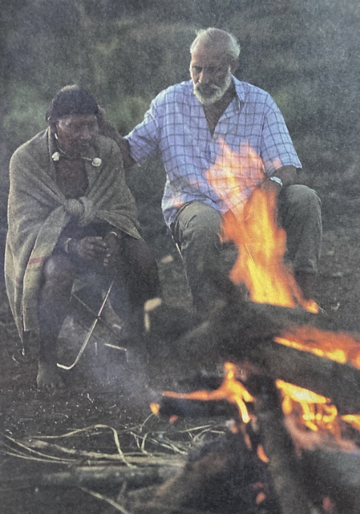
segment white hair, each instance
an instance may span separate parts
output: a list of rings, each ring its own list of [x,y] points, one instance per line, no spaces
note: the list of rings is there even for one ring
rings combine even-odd
[[[208,28],[199,30],[195,39],[192,43],[190,47],[190,53],[192,53],[197,45],[201,42],[207,47],[213,47],[219,45],[223,45],[226,52],[229,57],[233,59],[237,60],[240,54],[240,46],[237,41],[235,37],[231,34],[225,31],[215,28]]]

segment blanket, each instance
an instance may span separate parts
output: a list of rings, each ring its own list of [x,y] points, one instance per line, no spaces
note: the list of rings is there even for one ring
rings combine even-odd
[[[88,187],[84,196],[78,199],[66,199],[56,183],[56,174],[53,156],[57,149],[49,128],[36,136],[16,150],[10,161],[10,186],[8,204],[8,229],[5,254],[5,275],[6,287],[10,305],[20,337],[26,332],[38,329],[37,306],[43,266],[47,258],[51,255],[64,228],[74,218],[81,227],[94,222],[106,222],[115,227],[136,238],[140,238],[135,201],[126,183],[121,154],[114,140],[99,135],[85,163],[88,180]]]

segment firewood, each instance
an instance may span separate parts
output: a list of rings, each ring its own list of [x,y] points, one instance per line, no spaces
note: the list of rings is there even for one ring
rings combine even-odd
[[[146,504],[139,505],[133,510],[134,514],[173,514],[223,512],[230,514],[246,514],[255,513],[257,506],[257,501],[263,501],[262,505],[265,512],[279,512],[267,467],[249,450],[241,433],[229,433],[192,454],[182,470],[156,489],[151,500],[147,499]]]
[[[328,451],[324,449],[317,449],[315,450],[303,450],[300,463],[304,477],[307,482],[308,491],[311,492],[314,498],[319,495],[331,498],[335,505],[339,514],[358,514],[360,511],[360,452]]]
[[[300,309],[292,309],[244,301],[233,287],[230,287],[231,293],[230,300],[213,312],[210,320],[203,323],[178,341],[174,351],[179,353],[179,360],[186,363],[187,370],[193,370],[195,366],[211,369],[216,362],[229,360],[239,364],[247,361],[262,374],[267,374],[274,379],[281,379],[330,398],[342,412],[355,413],[360,412],[360,370],[350,365],[340,363],[302,351],[287,347],[275,342],[275,338],[293,327],[314,324],[316,317]],[[321,324],[326,327],[327,322],[322,319]]]
[[[72,487],[109,487],[120,486],[125,483],[128,489],[144,487],[154,484],[162,483],[177,472],[178,466],[150,466],[135,468],[126,468],[122,466],[105,465],[107,466],[77,466],[65,471],[57,471],[38,474],[35,474],[30,477],[18,479],[16,478],[3,481],[2,486],[4,488],[45,487],[67,488]]]
[[[159,408],[159,415],[169,418],[175,416],[188,419],[213,418],[219,417],[227,419],[231,419],[238,416],[238,408],[234,405],[225,400],[214,401],[193,400],[163,396],[160,397],[158,402]]]
[[[278,497],[280,508],[282,514],[310,514],[312,506],[310,505],[303,481],[292,441],[284,425],[281,404],[276,387],[271,379],[264,377],[259,377],[257,384],[258,390],[255,403],[255,411],[260,434],[260,438],[269,461],[269,469]]]

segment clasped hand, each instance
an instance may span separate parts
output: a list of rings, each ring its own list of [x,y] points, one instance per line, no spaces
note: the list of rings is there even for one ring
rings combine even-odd
[[[113,263],[119,248],[118,240],[114,234],[108,234],[105,238],[89,236],[79,240],[74,241],[72,247],[74,252],[81,258],[90,261],[102,263],[104,267],[110,267]]]

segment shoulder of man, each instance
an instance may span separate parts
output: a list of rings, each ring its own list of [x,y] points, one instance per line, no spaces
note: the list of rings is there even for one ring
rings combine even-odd
[[[193,88],[191,80],[187,81],[184,81],[180,83],[170,86],[162,91],[155,97],[154,102],[159,104],[164,103],[171,101],[171,102],[179,100],[183,100],[187,95],[191,95]]]
[[[21,154],[34,149],[39,149],[43,146],[46,147],[48,138],[47,131],[48,130],[43,130],[34,136],[30,139],[19,146],[15,151],[13,155],[17,154]]]
[[[240,99],[247,100],[261,100],[262,102],[273,101],[272,97],[268,92],[261,88],[252,84],[247,82],[241,81],[234,76],[234,82],[235,88]]]
[[[110,137],[99,134],[97,138],[97,145],[99,152],[100,157],[105,161],[113,159],[119,159],[123,166],[123,161],[121,152],[117,143]]]
[[[40,159],[46,156],[48,151],[48,130],[44,130],[37,134],[29,140],[25,142],[16,149],[11,158],[11,163],[26,160],[27,158]]]

